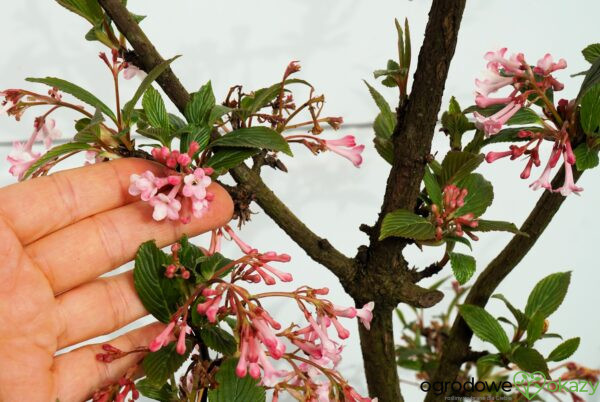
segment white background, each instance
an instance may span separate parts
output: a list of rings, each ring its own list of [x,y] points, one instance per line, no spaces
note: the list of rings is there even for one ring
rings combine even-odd
[[[326,113],[343,116],[348,124],[372,121],[377,111],[361,80],[373,81],[371,71],[384,67],[386,60],[396,55],[393,18],[410,18],[415,62],[422,38],[430,1],[229,1],[225,2],[130,0],[130,10],[148,16],[142,26],[163,56],[184,55],[172,66],[187,88],[194,90],[211,78],[218,99],[222,99],[230,85],[242,84],[248,89],[259,88],[278,81],[289,60],[301,60],[301,75],[327,96]],[[505,45],[511,50],[524,52],[531,63],[548,52],[568,60],[569,70],[557,75],[567,85],[561,96],[574,97],[581,79],[568,75],[588,68],[579,50],[598,39],[597,20],[600,3],[590,0],[577,2],[490,0],[468,3],[446,89],[444,106],[453,94],[464,108],[472,103],[473,81],[484,69],[483,53]],[[565,303],[551,318],[551,332],[559,332],[566,338],[582,336],[582,344],[573,359],[592,367],[600,366],[597,307],[600,302],[596,231],[600,222],[597,210],[600,192],[595,185],[600,175],[597,170],[587,172],[579,182],[585,189],[581,197],[571,195],[532,251],[498,290],[522,307],[533,284],[550,272],[573,270],[572,283]],[[284,159],[290,171],[287,175],[266,171],[265,180],[311,228],[349,256],[367,239],[357,228],[360,223],[373,223],[379,208],[389,166],[371,148],[371,129],[343,130],[334,135],[353,133],[366,147],[363,166],[356,170],[345,160],[328,153],[315,158],[304,149],[295,147],[296,159]],[[0,9],[3,36],[0,66],[0,87],[42,88],[22,81],[26,77],[56,76],[73,81],[112,103],[112,84],[96,54],[102,49],[98,43],[83,40],[88,23],[49,1],[3,1]],[[295,275],[295,285],[330,286],[332,300],[341,305],[350,303],[335,277],[312,261],[255,206],[254,222],[243,229],[242,236],[258,249],[274,249],[294,256],[289,268]],[[479,169],[494,181],[495,199],[485,218],[511,220],[520,225],[539,196],[517,177],[524,165],[503,160]],[[355,324],[348,323],[353,335],[348,341],[341,369],[361,390],[365,389]],[[488,234],[474,246],[480,272],[511,237],[501,234]],[[22,139],[30,133],[34,115],[27,114],[20,125],[4,117],[0,121],[0,141]],[[412,248],[405,253],[413,265],[424,266],[440,256],[442,250],[428,250],[424,254]],[[66,135],[72,134],[72,114],[64,113],[57,123]],[[422,392],[407,384],[402,388],[407,400],[422,400]],[[274,306],[283,316],[300,317],[292,305]],[[437,134],[433,147],[442,153],[447,150],[444,136]],[[498,300],[488,306],[495,315],[509,315]],[[556,340],[540,341],[540,347],[545,354],[555,346]],[[4,168],[0,178],[2,186],[14,182]],[[133,82],[125,84],[125,98],[136,88]],[[382,88],[391,103],[396,98],[394,91]],[[3,161],[9,149],[2,147],[0,155]],[[412,379],[411,373],[401,372],[403,378]]]

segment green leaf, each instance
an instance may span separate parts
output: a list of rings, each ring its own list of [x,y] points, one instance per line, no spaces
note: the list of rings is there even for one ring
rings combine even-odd
[[[214,254],[202,260],[199,265],[196,269],[199,275],[206,281],[212,278],[217,271],[224,267],[233,261],[225,257],[219,253],[214,253]],[[222,277],[226,275],[231,270],[227,270],[227,271],[220,275]]]
[[[146,397],[161,402],[173,402],[178,401],[178,393],[177,389],[173,389],[168,383],[161,386],[157,386],[155,385],[147,379],[142,379],[136,383],[136,387],[141,394]]]
[[[223,147],[215,150],[213,155],[206,161],[206,166],[212,167],[216,170],[227,170],[235,167],[242,163],[245,160],[255,155],[261,151],[255,148],[245,148]]]
[[[587,72],[576,99],[576,103],[580,102],[585,94],[598,83],[600,82],[600,58],[597,58],[593,63],[589,70]]]
[[[163,323],[168,323],[172,315],[177,311],[182,295],[179,285],[179,278],[167,279],[164,274],[164,267],[171,263],[170,257],[158,248],[153,241],[144,242],[139,248],[135,260],[135,267],[133,273],[135,289],[146,310]]]
[[[391,140],[394,128],[395,128],[395,123],[384,117],[384,113],[380,112],[375,119],[373,124],[373,128],[375,132],[376,137],[387,140]]]
[[[142,106],[145,112],[147,120],[153,127],[157,128],[170,129],[170,120],[163,100],[159,92],[151,86],[149,86],[145,93],[142,100]]]
[[[178,354],[176,350],[176,342],[172,342],[168,345],[158,350],[158,351],[147,354],[142,363],[147,381],[152,385],[160,387],[165,384],[170,377],[177,371],[186,360],[193,348],[193,342],[186,338],[186,353],[183,355]]]
[[[215,140],[211,143],[211,147],[219,147],[223,146],[230,147],[261,148],[283,152],[288,155],[292,156],[292,153],[286,140],[277,132],[267,127],[257,126],[258,127],[243,128],[230,132]]]
[[[201,151],[205,149],[209,143],[212,130],[212,128],[207,125],[202,126],[188,125],[178,131],[181,133],[180,151],[185,153],[189,149],[189,145],[194,141],[198,143],[200,147],[199,150]]]
[[[89,21],[91,24],[95,26],[102,22],[104,15],[103,11],[99,4],[97,0],[56,0],[57,3],[69,10],[79,15]]]
[[[380,156],[386,161],[392,165],[394,156],[393,153],[393,145],[391,140],[376,136],[373,140],[376,149]]]
[[[176,56],[172,58],[162,62],[150,71],[142,81],[139,86],[131,100],[126,103],[123,109],[123,118],[125,121],[129,121],[133,110],[137,102],[152,84],[164,71],[168,69],[170,64],[180,56]]]
[[[600,58],[600,43],[591,43],[593,44],[589,45],[584,49],[581,52],[585,58],[589,63],[593,63],[594,62],[599,58]]]
[[[527,317],[522,311],[516,308],[506,299],[504,295],[500,294],[495,294],[490,297],[503,301],[506,306],[510,311],[513,315],[517,321],[518,326],[520,329],[524,329],[527,327],[529,319]]]
[[[442,163],[442,170],[440,180],[441,185],[445,186],[449,184],[456,183],[466,177],[482,163],[485,157],[483,154],[473,154],[468,152],[454,151],[449,151],[446,155]]]
[[[490,372],[493,367],[496,366],[502,367],[503,365],[500,354],[488,354],[478,359],[476,363],[477,371],[478,378],[482,378],[487,376]]]
[[[442,191],[437,180],[437,179],[431,171],[428,165],[425,169],[425,172],[423,180],[429,197],[434,204],[441,206],[442,202]]]
[[[474,273],[476,269],[476,263],[475,259],[471,256],[463,254],[451,252],[449,253],[451,266],[455,277],[458,282],[463,285],[471,278]]]
[[[102,113],[100,109],[96,109],[95,115],[91,118],[85,118],[78,120],[75,126],[76,130],[78,131],[73,138],[76,142],[83,143],[93,143],[99,141],[100,135],[99,124],[103,122],[104,120]]]
[[[589,45],[581,51],[584,57],[589,63],[594,63],[599,57],[600,59],[600,43],[595,43]]]
[[[580,118],[580,122],[584,132],[588,135],[599,135],[598,130],[600,123],[600,84],[597,84],[586,93],[581,99]]]
[[[98,108],[116,123],[116,118],[111,109],[94,95],[82,88],[72,83],[65,80],[53,77],[39,78],[30,78],[26,78],[26,81],[45,84],[58,89],[73,96],[78,99],[94,107],[94,109]]]
[[[541,337],[543,330],[545,318],[540,312],[535,313],[529,321],[527,327],[527,335],[526,340],[528,345],[531,346]]]
[[[234,109],[227,107],[226,106],[217,104],[211,110],[208,120],[208,125],[211,126],[224,115],[228,113],[231,113]]]
[[[542,372],[546,377],[546,378],[550,378],[547,365],[545,360],[541,354],[537,350],[522,346],[516,349],[513,353],[510,360],[516,364],[522,370],[532,373],[538,371]]]
[[[534,126],[523,126],[521,127],[512,127],[506,128],[502,130],[496,134],[489,137],[482,141],[483,146],[495,143],[506,142],[521,142],[528,141],[528,138],[522,138],[518,136],[519,131],[524,131],[539,132],[544,131],[544,127]]]
[[[541,124],[542,121],[540,116],[533,110],[529,108],[521,108],[505,123],[509,125]],[[484,108],[480,108],[475,105],[469,107],[462,112],[465,114],[471,113],[473,112],[477,112],[486,117],[490,116],[501,110],[506,105],[500,104],[498,105],[494,105]]]
[[[168,115],[171,128],[172,127],[176,130],[178,130],[186,126],[186,122],[178,116],[174,114],[170,113],[168,113]]]
[[[576,164],[577,170],[581,171],[592,168],[598,166],[599,162],[598,150],[589,147],[586,142],[578,145],[574,151],[574,154],[576,158]]]
[[[559,345],[551,352],[546,360],[549,361],[553,361],[558,362],[566,359],[573,355],[578,348],[580,343],[580,337],[575,337],[577,338],[572,338],[565,341]]]
[[[189,123],[200,125],[208,124],[211,111],[215,105],[215,97],[212,88],[211,81],[209,81],[204,85],[202,86],[198,92],[192,94],[190,102],[189,101],[185,108],[185,115]]]
[[[381,240],[391,236],[408,238],[418,240],[425,240],[432,239],[435,235],[435,227],[426,219],[407,210],[399,209],[386,215],[382,222],[381,233],[379,239]]]
[[[525,309],[525,313],[528,317],[532,317],[535,313],[540,312],[545,318],[549,316],[560,306],[566,295],[570,282],[571,272],[558,272],[550,275],[538,282],[530,294]]]
[[[86,143],[74,142],[59,145],[52,148],[33,163],[25,173],[23,177],[23,180],[27,179],[32,174],[40,168],[49,162],[63,155],[73,152],[77,152],[90,149],[92,147]]]
[[[279,94],[281,90],[281,83],[276,83],[269,87],[260,89],[255,91],[251,94],[245,96],[242,100],[240,106],[243,118],[246,118],[262,109],[275,99]],[[312,88],[311,84],[304,80],[298,79],[289,79],[285,81],[285,85],[294,84],[303,84]]]
[[[167,129],[163,128],[148,127],[146,128],[140,128],[136,130],[139,134],[143,136],[160,142],[162,145],[169,146],[171,139],[171,131]]]
[[[460,243],[466,245],[471,251],[472,249],[472,245],[469,239],[466,238],[453,235],[445,235],[443,239],[446,243],[451,243],[449,244],[456,243]]]
[[[216,379],[219,385],[216,389],[209,390],[209,398],[210,402],[264,402],[266,399],[265,389],[258,385],[258,381],[253,379],[248,375],[243,378],[239,378],[235,372],[238,359],[227,359],[221,365],[216,375]]]
[[[507,334],[495,318],[481,307],[467,304],[462,304],[459,308],[460,313],[476,336],[483,340],[491,343],[502,353],[508,353],[510,349],[510,343]]]
[[[389,105],[383,96],[373,87],[366,81],[364,81],[367,86],[372,97],[380,110],[383,119],[385,123],[386,127],[390,127],[394,128],[396,124],[396,118]]]
[[[235,354],[237,347],[237,343],[234,337],[229,333],[218,326],[214,325],[208,325],[200,329],[199,333],[205,345],[216,352],[229,356]]]
[[[518,229],[514,223],[503,221],[488,220],[482,219],[478,219],[478,226],[474,228],[468,228],[469,231],[478,231],[482,232],[497,231],[503,231],[525,236],[528,237],[530,236],[526,233],[522,232]]]
[[[472,173],[456,184],[460,188],[465,188],[469,191],[464,200],[464,205],[454,212],[454,216],[460,216],[472,212],[477,217],[481,216],[492,203],[494,197],[493,188],[490,182],[484,179],[482,175],[476,173]]]

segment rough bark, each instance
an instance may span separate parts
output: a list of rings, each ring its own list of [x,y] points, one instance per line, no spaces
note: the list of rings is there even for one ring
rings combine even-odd
[[[521,227],[521,231],[527,233],[529,237],[515,235],[507,245],[479,276],[473,285],[466,298],[465,303],[484,307],[498,286],[528,253],[535,244],[563,203],[565,199],[561,194],[545,191]],[[445,381],[453,381],[456,377],[464,360],[469,351],[469,346],[473,333],[461,316],[457,316],[453,324],[449,337],[445,342],[439,366],[430,382]],[[564,169],[560,170],[552,181],[553,188],[559,187],[564,180]],[[426,398],[426,402],[443,401],[447,394],[436,395],[431,391]],[[577,171],[573,173],[576,182],[582,173]]]
[[[397,402],[403,400],[400,391],[396,361],[390,355],[395,349],[392,321],[393,308],[400,302],[406,302],[407,297],[394,299],[393,294],[387,290],[389,283],[404,283],[403,289],[423,289],[414,284],[402,252],[407,243],[404,239],[389,238],[382,241],[378,239],[382,220],[387,213],[400,208],[414,210],[429,154],[449,68],[456,46],[460,24],[465,5],[465,0],[450,1],[434,0],[431,7],[423,44],[420,50],[411,93],[406,103],[400,104],[397,110],[398,121],[393,136],[394,160],[387,182],[386,191],[378,220],[370,231],[370,246],[359,251],[357,258],[361,266],[351,287],[346,289],[359,305],[365,302],[365,289],[376,289],[375,301],[379,308],[375,310],[374,320],[375,324],[370,332],[360,331],[362,352],[370,396],[379,398],[379,402]],[[422,296],[420,307],[429,307],[440,301],[444,294],[437,291],[425,291]]]

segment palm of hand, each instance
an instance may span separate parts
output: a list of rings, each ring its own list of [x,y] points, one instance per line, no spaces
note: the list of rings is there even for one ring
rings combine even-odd
[[[153,222],[147,205],[128,196],[126,191],[129,174],[159,167],[137,160],[120,160],[69,171],[0,189],[0,253],[3,257],[0,281],[0,401],[54,401],[57,397],[63,402],[84,400],[100,387],[116,380],[142,356],[133,354],[108,364],[97,361],[94,356],[100,351],[100,345],[89,345],[55,357],[56,352],[63,348],[113,331],[147,314],[135,293],[131,271],[105,278],[98,277],[132,259],[140,243],[154,238],[159,246],[164,246],[177,240],[185,232],[194,235],[225,224],[231,216],[232,206],[231,199],[219,185],[213,185],[211,190],[216,196],[206,216],[187,225],[170,222]],[[163,327],[157,323],[128,332],[110,343],[124,351],[147,344]]]

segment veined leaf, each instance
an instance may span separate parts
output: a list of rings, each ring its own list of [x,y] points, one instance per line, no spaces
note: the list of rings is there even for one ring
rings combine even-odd
[[[198,125],[207,125],[209,121],[211,111],[215,105],[215,98],[210,80],[204,85],[202,86],[198,92],[192,94],[191,100],[188,103],[185,108],[185,115],[189,123],[192,123]]]
[[[206,163],[206,165],[215,169],[216,170],[227,170],[235,167],[242,163],[245,160],[255,155],[261,151],[255,148],[244,148],[226,147],[223,147],[215,149],[214,154],[210,157]]]
[[[451,266],[455,277],[458,282],[463,285],[472,277],[475,272],[476,268],[476,263],[475,259],[471,256],[463,254],[451,252],[449,253]]]
[[[384,120],[386,127],[390,127],[394,128],[396,124],[396,118],[389,105],[383,96],[373,87],[366,81],[364,81],[368,88],[370,93],[381,112],[382,118]]]
[[[495,294],[490,297],[503,301],[506,306],[511,312],[517,321],[518,326],[520,329],[524,329],[527,327],[529,320],[522,311],[516,308],[506,299],[504,295],[500,294]]]
[[[595,43],[589,45],[581,51],[584,57],[589,63],[594,63],[599,57],[600,59],[600,43]]]
[[[251,94],[245,96],[241,102],[240,107],[243,117],[246,118],[262,109],[275,99],[279,94],[281,90],[281,83],[276,83],[269,87],[260,89],[255,91]],[[311,84],[304,80],[298,79],[289,79],[285,81],[285,85],[300,83],[312,88]]]
[[[469,213],[473,213],[477,217],[482,215],[492,203],[494,197],[493,188],[490,182],[484,179],[482,175],[476,173],[472,173],[456,184],[460,188],[465,188],[469,191],[464,200],[464,205],[455,211],[454,216],[460,216]]]
[[[495,318],[481,307],[467,304],[462,304],[459,308],[460,313],[476,336],[483,340],[491,343],[502,353],[508,353],[510,349],[510,343],[507,334]]]
[[[103,11],[99,4],[97,0],[56,0],[57,3],[69,10],[79,15],[89,21],[93,25],[95,26],[102,22],[104,15]]]
[[[381,240],[391,236],[408,238],[418,240],[428,240],[434,238],[435,234],[435,228],[432,223],[426,219],[407,210],[400,209],[387,214],[383,220],[379,239]]]
[[[261,148],[283,152],[286,154],[292,156],[292,153],[286,140],[277,132],[267,127],[257,126],[258,127],[243,128],[230,132],[215,140],[209,145],[212,147],[219,147],[223,146],[228,147]]]
[[[224,361],[221,365],[216,375],[216,379],[219,385],[216,389],[209,390],[209,398],[210,402],[265,402],[266,398],[265,389],[258,385],[258,381],[253,379],[248,375],[243,378],[239,378],[234,371],[239,360],[231,358]]]
[[[113,121],[116,122],[116,118],[112,110],[98,98],[84,89],[68,81],[54,77],[38,78],[30,78],[26,78],[26,81],[45,84],[51,87],[54,87],[73,96],[78,99],[90,105],[95,109],[98,108]]]
[[[588,135],[599,136],[600,134],[599,130],[600,122],[600,83],[591,87],[581,99],[580,118],[580,122],[584,132]]]
[[[469,175],[473,171],[484,161],[484,154],[473,154],[468,152],[454,151],[449,151],[446,155],[442,163],[442,168],[440,180],[442,187],[446,186],[446,185],[458,182]]]
[[[183,297],[182,288],[182,283],[180,278],[169,279],[165,277],[164,272],[165,267],[171,262],[169,257],[161,250],[156,245],[153,240],[143,243],[139,248],[135,260],[135,267],[133,273],[135,289],[146,310],[163,323],[168,323],[172,315],[176,312]]]
[[[538,282],[530,294],[525,309],[525,313],[528,317],[532,317],[535,313],[540,312],[545,318],[551,315],[560,305],[566,295],[570,282],[571,272],[558,272],[550,275]]]
[[[500,132],[485,139],[482,141],[483,146],[495,143],[506,142],[521,142],[528,141],[528,138],[522,138],[518,136],[519,131],[524,131],[539,132],[544,131],[544,127],[534,126],[522,126],[520,127],[509,127],[501,130]]]
[[[549,371],[545,360],[541,354],[537,350],[522,346],[516,349],[511,356],[511,360],[522,370],[532,373],[536,371],[542,372],[546,377],[546,378],[550,378]]]
[[[164,61],[151,70],[142,81],[139,86],[131,100],[127,102],[123,108],[123,119],[128,122],[137,102],[152,84],[164,71],[168,69],[170,64],[176,59],[181,56],[176,56],[172,58]]]
[[[553,361],[558,362],[566,359],[573,355],[578,348],[580,343],[580,337],[575,337],[577,338],[572,338],[565,341],[559,345],[551,352],[546,360],[549,361]]]
[[[162,128],[168,130],[170,127],[170,120],[163,100],[159,92],[151,86],[149,86],[145,93],[142,100],[142,105],[146,115],[147,120],[150,124],[152,126],[156,128]]]
[[[478,219],[478,226],[474,228],[466,228],[470,231],[479,231],[483,232],[496,231],[503,231],[521,235],[529,237],[527,233],[522,232],[518,229],[514,223],[503,221],[496,221],[492,220]]]
[[[58,145],[54,147],[44,154],[32,164],[23,176],[23,180],[28,178],[32,174],[47,163],[63,155],[73,152],[77,152],[90,149],[92,147],[86,143],[75,142]]]
[[[185,361],[193,348],[192,340],[186,339],[186,353],[183,355],[178,354],[175,349],[176,343],[172,342],[168,345],[158,350],[158,351],[149,353],[143,360],[143,366],[147,381],[153,385],[160,387],[165,384],[169,377],[174,374]]]
[[[598,154],[598,149],[590,148],[585,142],[575,147],[574,154],[576,158],[576,164],[577,170],[581,171],[592,168],[597,167],[600,161]]]
[[[441,206],[442,204],[442,191],[437,180],[437,179],[428,166],[425,169],[424,179],[423,179],[427,193],[434,204]]]
[[[236,353],[237,347],[237,343],[234,337],[229,333],[221,328],[217,325],[207,325],[200,329],[200,335],[205,345],[209,348],[224,355],[230,356]]]

